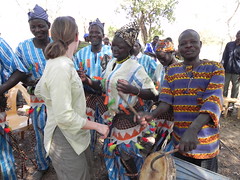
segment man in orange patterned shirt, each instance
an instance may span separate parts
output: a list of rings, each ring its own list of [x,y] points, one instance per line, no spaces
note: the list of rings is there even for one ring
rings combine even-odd
[[[172,140],[176,148],[178,148],[180,152],[175,153],[174,156],[208,169],[217,172],[217,156],[219,153],[219,118],[221,113],[222,91],[224,84],[224,69],[221,64],[213,61],[201,60],[199,59],[199,55],[202,44],[199,34],[196,31],[189,29],[181,33],[178,40],[179,42],[178,49],[184,60],[183,62],[170,65],[167,71],[159,99],[160,103],[157,109],[151,113],[140,113],[142,114],[138,119],[139,123],[143,125],[165,112],[171,107],[173,107],[174,115],[174,123]]]

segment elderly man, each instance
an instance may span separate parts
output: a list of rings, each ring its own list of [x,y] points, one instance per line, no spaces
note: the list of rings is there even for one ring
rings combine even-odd
[[[105,45],[102,42],[104,35],[104,24],[98,18],[94,21],[89,23],[89,38],[91,45],[85,47],[78,51],[75,55],[75,59],[74,64],[75,62],[76,69],[80,69],[84,70],[89,77],[95,79],[101,79],[102,72],[104,71],[109,60],[112,59],[112,53],[111,46]],[[91,88],[87,85],[84,85],[86,100],[87,111],[86,113],[89,119],[93,121],[102,122],[104,115],[106,111],[106,107],[97,105],[104,103],[95,103],[98,102],[103,102],[104,98],[101,96],[101,92],[96,91]],[[91,150],[94,150],[96,141],[96,136],[95,131],[91,131],[92,135],[91,146],[90,144]]]
[[[85,47],[78,51],[75,55],[75,63],[78,68],[82,68],[87,71],[87,75],[91,77],[91,78],[96,77],[100,77],[102,73],[102,72],[105,68],[107,62],[103,62],[107,60],[109,60],[112,56],[111,46],[104,45],[102,44],[102,40],[104,36],[104,23],[101,23],[99,19],[95,19],[97,20],[89,23],[89,39],[91,43],[92,44],[86,47]]]
[[[44,128],[47,120],[46,107],[44,103],[41,99],[36,98],[34,94],[35,85],[42,75],[46,64],[46,59],[44,55],[44,50],[51,40],[49,36],[50,23],[48,20],[48,16],[46,12],[41,6],[35,5],[34,9],[28,13],[28,18],[29,26],[30,30],[34,36],[34,37],[26,40],[22,42],[20,42],[16,50],[16,54],[24,65],[28,70],[29,78],[25,82],[28,87],[29,92],[31,100],[31,107],[33,111],[30,115],[33,125],[35,133],[36,140],[35,153],[36,161],[38,166],[38,170],[33,175],[34,179],[41,179],[43,175],[47,172],[49,166],[50,160],[49,158],[46,158],[46,153],[43,142],[44,132]]]
[[[140,124],[144,125],[149,121],[168,111],[170,107],[173,107],[174,117],[174,123],[172,140],[175,146],[180,151],[174,154],[177,157],[195,164],[213,171],[217,172],[217,156],[219,153],[219,119],[221,112],[222,94],[222,90],[224,83],[224,68],[220,63],[199,59],[199,55],[202,45],[199,34],[195,31],[189,28],[181,33],[178,40],[179,42],[178,49],[184,60],[183,62],[170,65],[166,74],[165,78],[159,99],[160,103],[157,109],[150,113],[142,113],[138,120]]]

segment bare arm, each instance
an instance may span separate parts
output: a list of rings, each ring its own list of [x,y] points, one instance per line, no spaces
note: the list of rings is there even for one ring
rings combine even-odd
[[[16,70],[5,83],[0,86],[0,95],[7,91],[13,87],[19,82],[25,78],[26,78],[26,73],[21,72],[18,70]]]
[[[95,130],[101,134],[101,138],[105,139],[108,135],[109,133],[109,127],[106,125],[90,121],[87,120],[85,126],[84,125],[82,129],[91,129]]]
[[[209,114],[205,113],[200,113],[197,117],[191,124],[189,127],[184,133],[181,138],[179,145],[179,150],[185,152],[192,151],[190,150],[196,149],[198,143],[199,143],[197,135],[200,130],[201,130],[203,126],[207,124],[212,120]]]
[[[122,92],[126,94],[133,94],[143,99],[148,100],[156,100],[157,96],[156,97],[150,89],[142,89],[130,84],[129,82],[125,80],[119,79],[117,85],[117,90]]]
[[[160,103],[156,109],[152,112],[151,113],[149,112],[138,112],[139,116],[134,118],[136,122],[137,120],[139,124],[143,126],[146,126],[148,123],[149,122],[153,120],[159,116],[160,115],[168,111],[171,106],[171,105],[168,104],[164,102],[160,102]]]
[[[86,73],[86,69],[85,71],[81,70],[79,70],[77,71],[79,76],[81,79],[83,83],[84,84],[85,84],[96,90],[102,90],[101,83],[99,80],[93,80],[88,77],[85,73]]]

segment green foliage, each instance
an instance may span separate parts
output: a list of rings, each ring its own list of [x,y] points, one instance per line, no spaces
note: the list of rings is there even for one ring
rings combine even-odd
[[[117,30],[117,28],[115,27],[109,26],[108,28],[108,32],[107,36],[109,39],[113,39],[114,35],[114,34]]]
[[[122,4],[121,5],[121,9],[125,12],[127,20],[128,18],[129,20],[138,22],[141,30],[142,40],[143,38],[144,43],[151,41],[155,35],[159,35],[159,36],[163,34],[163,30],[161,28],[161,22],[165,21],[172,22],[175,20],[174,14],[174,10],[175,6],[178,2],[177,0],[124,0]]]

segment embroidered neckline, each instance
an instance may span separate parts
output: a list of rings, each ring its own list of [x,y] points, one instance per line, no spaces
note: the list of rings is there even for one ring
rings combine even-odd
[[[116,61],[117,64],[121,64],[126,61],[131,57],[129,55],[128,57],[120,61]]]

